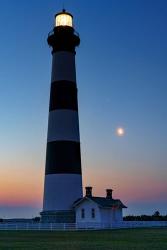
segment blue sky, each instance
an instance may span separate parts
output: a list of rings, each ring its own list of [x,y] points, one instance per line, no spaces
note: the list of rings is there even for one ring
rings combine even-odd
[[[1,58],[0,63],[0,112],[1,116],[0,131],[0,167],[1,171],[0,216],[8,217],[20,215],[20,207],[24,207],[24,215],[30,216],[41,209],[42,205],[43,179],[44,171],[50,82],[51,62],[51,54],[46,41],[47,35],[53,26],[54,14],[62,9],[63,4],[74,16],[75,29],[80,33],[81,44],[77,52],[77,78],[79,93],[80,125],[83,175],[84,185],[93,185],[95,195],[104,195],[104,189],[108,187],[114,188],[114,194],[116,198],[120,198],[128,207],[127,213],[152,213],[157,209],[166,214],[167,182],[167,162],[166,158],[167,132],[167,69],[167,34],[166,30],[167,20],[167,2],[163,0],[131,0],[79,1],[73,0],[67,1],[27,0],[6,0],[0,2],[0,28],[1,32],[0,47]],[[115,135],[115,129],[119,126],[124,127],[126,132],[124,137],[120,138]],[[14,207],[13,212],[8,207]],[[10,190],[15,190],[14,194]]]

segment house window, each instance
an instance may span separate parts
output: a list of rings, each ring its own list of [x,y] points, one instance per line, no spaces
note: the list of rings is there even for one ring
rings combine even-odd
[[[81,209],[81,218],[84,219],[85,217],[85,209]]]
[[[95,218],[95,210],[96,209],[92,208],[91,213],[92,218]]]

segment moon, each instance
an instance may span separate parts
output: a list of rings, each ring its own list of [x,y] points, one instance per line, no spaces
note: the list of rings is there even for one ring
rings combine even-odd
[[[116,130],[116,132],[117,136],[121,137],[125,135],[125,129],[121,127],[118,127]]]

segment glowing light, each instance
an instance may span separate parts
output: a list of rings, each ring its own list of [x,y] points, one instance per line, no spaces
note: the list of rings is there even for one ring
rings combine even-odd
[[[72,27],[73,25],[73,19],[71,15],[67,13],[61,13],[57,15],[56,18],[56,27],[59,26],[68,26]]]
[[[124,128],[120,127],[116,129],[116,134],[119,136],[124,136],[125,135],[125,131]]]

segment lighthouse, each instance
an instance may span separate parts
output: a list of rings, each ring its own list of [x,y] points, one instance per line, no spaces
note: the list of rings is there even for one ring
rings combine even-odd
[[[47,146],[46,155],[45,176],[44,187],[43,210],[41,213],[41,221],[46,222],[66,223],[71,222],[75,222],[75,214],[73,210],[73,203],[78,199],[82,198],[82,177],[81,164],[80,141],[78,107],[75,58],[76,52],[76,48],[80,43],[80,39],[73,26],[73,16],[64,10],[63,11],[55,15],[55,25],[53,31],[50,32],[48,36],[48,44],[52,49],[52,64],[51,83],[50,98],[48,123]]]

